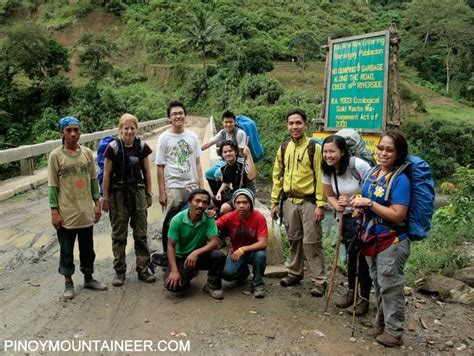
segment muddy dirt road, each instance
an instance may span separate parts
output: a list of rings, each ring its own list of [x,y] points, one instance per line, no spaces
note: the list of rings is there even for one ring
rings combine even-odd
[[[110,285],[113,276],[109,219],[106,214],[95,227],[96,267],[95,277],[110,286],[107,292],[95,292],[82,289],[82,277],[79,272],[74,276],[76,284],[76,297],[71,301],[62,300],[63,279],[57,272],[59,249],[54,230],[51,226],[46,187],[0,202],[0,352],[5,351],[5,340],[151,340],[155,343],[161,340],[189,340],[191,354],[351,354],[355,355],[378,354],[436,354],[442,350],[466,353],[473,353],[473,310],[462,306],[440,303],[433,298],[417,295],[408,297],[409,308],[405,346],[398,349],[384,349],[368,336],[374,314],[373,306],[369,316],[356,320],[355,342],[351,342],[351,317],[331,305],[327,314],[323,312],[323,300],[310,297],[308,283],[286,289],[279,287],[277,279],[267,279],[267,297],[257,301],[248,291],[248,287],[224,284],[225,300],[214,301],[202,291],[206,276],[203,272],[193,281],[191,289],[181,296],[173,295],[164,290],[161,279],[163,271],[157,271],[158,282],[150,285],[137,281],[132,244],[129,239],[128,271],[125,285],[116,289]],[[149,218],[149,234],[152,247],[159,248],[160,242],[156,239],[160,228],[161,212],[155,195]],[[190,127],[203,139],[207,119],[190,119]],[[461,343],[468,344],[465,351],[455,351]],[[448,341],[453,341],[454,349],[444,345]],[[148,142],[155,149],[156,137]],[[335,293],[343,292],[340,286]]]

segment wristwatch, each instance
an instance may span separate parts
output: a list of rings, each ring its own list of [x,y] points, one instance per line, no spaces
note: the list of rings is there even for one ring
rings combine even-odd
[[[374,201],[372,200],[370,200],[367,206],[368,208],[372,208],[374,203]]]
[[[146,196],[151,197],[153,196],[153,193],[152,192],[148,192],[147,191]]]

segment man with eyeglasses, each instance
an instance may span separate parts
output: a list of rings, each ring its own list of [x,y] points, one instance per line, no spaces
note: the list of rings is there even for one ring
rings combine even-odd
[[[167,109],[167,116],[172,127],[160,135],[157,144],[156,159],[159,194],[159,202],[166,212],[183,202],[187,201],[191,191],[199,188],[203,188],[203,178],[200,160],[201,152],[201,148],[196,134],[189,130],[185,129],[186,117],[186,109],[182,102],[176,100],[169,103]]]

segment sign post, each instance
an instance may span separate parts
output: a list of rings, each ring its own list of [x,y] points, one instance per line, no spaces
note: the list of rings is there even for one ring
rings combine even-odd
[[[329,53],[326,77],[325,122],[325,131],[336,131],[343,128],[353,128],[365,133],[380,133],[385,130],[387,121],[387,111],[390,35],[388,30],[379,32],[344,38],[329,40]]]

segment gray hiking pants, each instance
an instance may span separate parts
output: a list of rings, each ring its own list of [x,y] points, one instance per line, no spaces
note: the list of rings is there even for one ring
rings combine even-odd
[[[371,277],[373,281],[376,295],[377,307],[376,323],[381,326],[385,326],[385,331],[394,336],[398,337],[402,336],[405,318],[405,299],[403,289],[405,281],[404,272],[404,267],[407,259],[410,253],[410,242],[408,238],[404,240],[393,244],[375,256],[365,256],[368,263]]]
[[[326,281],[326,277],[324,267],[324,253],[322,243],[322,232],[321,223],[313,223],[313,215],[316,205],[310,202],[306,201],[302,204],[293,204],[290,200],[286,200],[283,205],[283,222],[285,226],[290,246],[290,260],[288,266],[288,274],[294,277],[303,279],[304,261],[306,257],[307,266],[310,272],[310,279],[314,285],[323,285]]]

